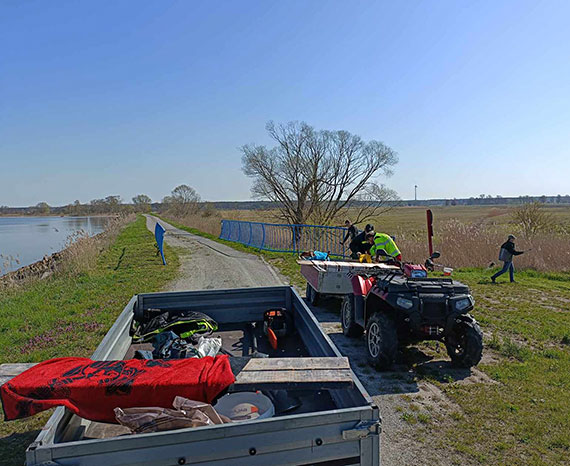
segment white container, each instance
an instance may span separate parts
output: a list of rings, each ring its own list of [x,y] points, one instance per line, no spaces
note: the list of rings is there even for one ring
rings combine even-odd
[[[235,422],[240,422],[249,420],[269,418],[275,416],[275,409],[273,404],[269,398],[258,392],[237,392],[222,396],[214,406],[217,412],[229,418]]]

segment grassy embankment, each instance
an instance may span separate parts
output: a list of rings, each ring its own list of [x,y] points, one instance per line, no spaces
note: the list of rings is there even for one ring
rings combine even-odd
[[[175,251],[165,245],[169,265],[165,268],[156,252],[154,237],[146,228],[144,217],[138,216],[135,222],[129,224],[120,232],[110,247],[99,255],[93,268],[75,274],[71,273],[59,274],[52,278],[33,282],[23,287],[1,291],[0,300],[0,362],[33,362],[55,357],[70,356],[89,357],[131,297],[136,293],[158,291],[177,274],[178,266],[178,257]],[[51,412],[22,420],[9,422],[0,422],[0,464],[22,464],[25,448],[37,435]]]
[[[570,388],[570,273],[541,273],[531,270],[517,271],[517,284],[507,284],[508,277],[499,278],[500,285],[491,285],[489,278],[492,272],[481,268],[466,269],[454,271],[455,278],[469,285],[477,302],[474,314],[480,322],[485,335],[486,353],[492,355],[488,362],[478,367],[494,382],[466,384],[423,371],[420,364],[410,363],[416,378],[424,378],[437,385],[460,409],[441,419],[436,413],[422,412],[412,402],[403,416],[411,423],[417,424],[418,441],[428,442],[472,462],[499,464],[561,464],[570,456],[570,400],[567,395]],[[303,289],[305,284],[292,254],[262,252],[234,243],[219,240],[216,236],[163,218],[175,226],[195,234],[215,240],[240,250],[259,254],[275,266],[296,285]],[[426,344],[428,355],[435,356]]]

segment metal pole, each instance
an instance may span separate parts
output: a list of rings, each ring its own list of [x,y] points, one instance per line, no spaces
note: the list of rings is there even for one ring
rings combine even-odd
[[[427,222],[428,242],[429,252],[430,258],[433,253],[433,245],[432,241],[433,233],[433,215],[431,210],[427,208],[426,213]]]

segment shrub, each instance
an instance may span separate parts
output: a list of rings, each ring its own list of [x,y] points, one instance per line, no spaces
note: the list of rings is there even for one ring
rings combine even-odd
[[[552,215],[543,209],[543,204],[536,202],[532,202],[521,205],[515,208],[512,214],[512,219],[526,237],[533,237],[539,233],[551,231],[555,229],[557,223]]]

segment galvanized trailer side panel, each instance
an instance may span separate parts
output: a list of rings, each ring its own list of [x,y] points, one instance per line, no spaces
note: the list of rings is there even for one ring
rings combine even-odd
[[[130,436],[101,440],[91,440],[65,443],[53,447],[49,459],[61,465],[103,465],[108,466],[128,464],[177,464],[181,457],[186,463],[210,464],[215,461],[224,464],[272,465],[283,464],[309,464],[336,459],[355,459],[352,464],[379,464],[372,462],[362,463],[359,458],[373,453],[362,452],[361,444],[367,437],[361,439],[356,437],[346,440],[357,424],[374,416],[372,410],[366,406],[314,414],[295,415],[269,419],[252,423],[227,426],[223,425],[199,429],[185,429],[174,431]],[[276,455],[284,452],[283,462],[276,462]]]
[[[26,453],[29,466],[44,463],[67,465],[178,464],[182,463],[232,465],[324,464],[334,460],[344,460],[343,464],[379,464],[379,412],[356,377],[353,390],[332,390],[331,395],[339,409],[328,411],[278,417],[246,423],[118,437],[106,439],[76,440],[89,423],[59,407]],[[164,309],[189,308],[208,313],[221,323],[249,320],[260,320],[264,311],[271,307],[285,307],[294,311],[295,325],[311,356],[341,356],[297,293],[291,287],[272,287],[267,288],[189,292],[155,293],[136,296],[127,305],[93,355],[93,359],[122,359],[130,344],[129,329],[135,305],[146,308],[159,307]]]

